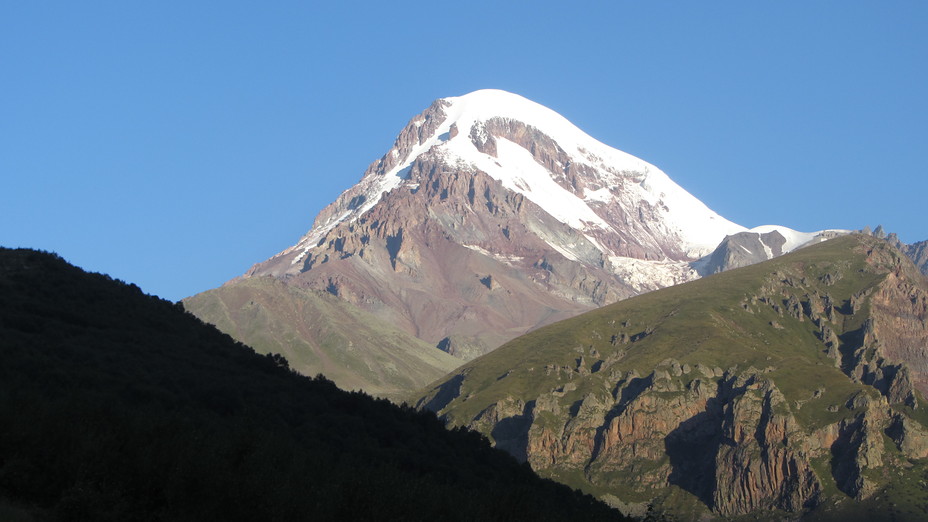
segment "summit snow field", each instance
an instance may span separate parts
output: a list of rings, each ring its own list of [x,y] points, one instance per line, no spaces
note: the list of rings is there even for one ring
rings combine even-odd
[[[643,201],[662,210],[660,224],[666,233],[679,241],[690,258],[704,255],[712,251],[725,236],[748,230],[722,217],[678,185],[656,166],[598,141],[552,110],[518,95],[501,90],[485,89],[457,97],[440,99],[443,120],[435,127],[427,126],[430,132],[418,134],[418,142],[407,148],[395,147],[388,153],[396,164],[388,170],[364,178],[360,183],[361,194],[353,194],[353,201],[364,201],[359,205],[348,208],[322,223],[318,223],[298,244],[304,254],[315,247],[324,234],[340,223],[356,220],[374,207],[384,194],[404,186],[416,188],[417,184],[410,179],[410,166],[423,154],[432,153],[441,157],[446,164],[479,170],[502,183],[506,189],[523,195],[561,222],[577,230],[598,229],[609,231],[621,227],[623,223],[614,223],[598,214],[595,208]],[[554,172],[539,162],[530,150],[505,138],[498,138],[494,152],[482,150],[481,144],[495,137],[486,129],[486,122],[499,120],[518,122],[540,131],[557,145],[564,158],[557,158]],[[569,172],[572,165],[581,165],[590,171],[587,181],[591,183],[579,191],[558,181],[557,171]],[[802,233],[781,226],[767,225],[749,231],[761,233],[776,229],[791,239],[789,251],[812,239],[817,233]],[[412,123],[419,130],[427,122],[414,119]],[[609,248],[596,244],[604,252]]]

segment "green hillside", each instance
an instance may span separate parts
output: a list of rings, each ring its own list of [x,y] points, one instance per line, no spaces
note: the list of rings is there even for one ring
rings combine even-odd
[[[0,520],[124,521],[229,520],[508,520],[525,517],[540,520],[614,520],[617,514],[596,501],[538,477],[471,431],[447,430],[435,417],[358,393],[343,392],[323,378],[309,379],[290,371],[280,356],[260,356],[171,303],[143,294],[137,287],[79,270],[53,255],[33,251],[0,249]]]
[[[924,394],[926,282],[904,256],[884,242],[862,235],[831,240],[774,260],[635,297],[529,333],[466,365],[435,384],[419,400],[420,407],[437,411],[453,424],[479,429],[501,448],[530,463],[536,471],[620,505],[653,505],[669,516],[826,517],[850,509],[877,518],[916,519],[928,515],[928,438],[925,429]]]

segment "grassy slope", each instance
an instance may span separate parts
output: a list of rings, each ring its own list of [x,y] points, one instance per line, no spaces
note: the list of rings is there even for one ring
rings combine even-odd
[[[565,384],[554,375],[546,376],[545,366],[576,367],[582,353],[588,369],[597,362],[590,355],[594,349],[602,360],[623,348],[628,354],[611,368],[626,373],[633,370],[644,376],[670,357],[685,364],[743,371],[751,367],[760,370],[769,369],[766,376],[774,381],[791,406],[801,401],[801,408],[790,407],[799,422],[810,431],[858,413],[842,406],[859,390],[877,398],[876,390],[849,380],[825,353],[815,325],[806,317],[801,321],[776,313],[771,304],[784,305],[783,294],[829,293],[839,308],[855,293],[878,284],[885,276],[867,264],[865,250],[874,240],[855,236],[835,239],[762,264],[742,268],[622,301],[531,332],[458,369],[453,375],[465,375],[458,398],[440,412],[455,424],[467,424],[490,405],[509,397],[528,402]],[[570,380],[577,388],[567,392],[560,403],[568,406],[590,393],[603,394],[615,388],[614,373],[605,371]],[[559,469],[541,472],[597,495],[606,491],[588,482],[580,472],[572,476]],[[866,315],[866,308],[855,314],[838,314],[832,325],[839,335],[859,329]],[[637,335],[652,332],[639,341],[617,346],[611,344],[612,335]],[[751,303],[751,297],[766,294],[772,296],[772,304]],[[448,377],[433,384],[426,396],[434,396],[437,386],[448,381]],[[923,481],[922,471],[910,470],[911,480]],[[826,489],[833,488],[826,470],[822,479]],[[683,376],[683,380],[703,377],[696,371]],[[842,274],[838,281],[828,281],[825,274]],[[928,501],[924,489],[913,502]],[[824,389],[823,395],[813,399],[814,391]],[[889,454],[899,454],[890,443]]]
[[[562,486],[542,480],[471,432],[449,431],[436,418],[360,394],[343,392],[328,381],[297,376],[272,358],[260,356],[172,304],[143,294],[139,289],[97,274],[88,274],[48,254],[0,249],[0,516],[23,520],[499,520],[528,516],[542,520],[588,519],[613,520],[616,513]]]
[[[619,364],[624,371],[635,370],[644,376],[668,357],[692,365],[762,369],[771,366],[777,368],[771,375],[789,400],[807,399],[823,383],[829,392],[820,401],[837,400],[856,389],[822,351],[821,343],[813,333],[818,330],[808,319],[802,322],[786,320],[767,306],[755,305],[751,314],[740,306],[744,299],[760,293],[765,281],[772,273],[805,274],[810,288],[819,286],[839,303],[861,288],[877,283],[883,276],[864,271],[865,261],[860,257],[846,267],[844,259],[853,240],[838,239],[765,263],[723,273],[622,301],[540,329],[514,340],[495,351],[467,364],[454,373],[468,372],[461,395],[480,392],[480,400],[471,399],[456,405],[447,412],[455,418],[470,419],[486,406],[508,395],[527,400],[549,391],[553,385],[553,378],[543,378],[544,365],[575,366],[579,348],[593,347],[605,358],[616,350],[610,343],[611,335],[637,335],[651,328],[654,333],[626,346],[628,353]],[[830,286],[813,283],[816,277],[839,266],[851,275]],[[578,385],[575,395],[579,398],[601,384],[606,375],[595,374]],[[497,380],[508,369],[517,369],[508,378]],[[861,325],[849,323],[844,327],[851,331]],[[775,328],[770,322],[781,324],[782,329]]]
[[[358,389],[376,395],[393,397],[426,384],[460,365],[461,361],[388,324],[365,311],[329,294],[286,285],[270,277],[254,277],[196,295],[184,301],[185,309],[261,353],[280,353],[288,359],[293,369],[305,375],[323,374],[345,390]]]

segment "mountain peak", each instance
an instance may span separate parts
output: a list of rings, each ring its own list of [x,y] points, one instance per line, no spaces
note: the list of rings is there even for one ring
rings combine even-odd
[[[386,194],[405,186],[414,190],[422,180],[412,179],[413,163],[426,161],[474,172],[482,172],[501,182],[506,189],[524,196],[560,222],[583,233],[604,256],[649,259],[691,260],[707,254],[726,236],[747,230],[714,212],[674,182],[655,165],[597,141],[556,112],[519,95],[496,89],[483,89],[457,97],[439,98],[403,128],[390,151],[368,168],[361,181],[320,214],[311,230],[299,243],[281,254],[297,253],[292,261],[295,266],[340,222],[353,222],[372,209]],[[626,235],[618,243],[638,246],[609,246],[605,236]],[[564,254],[576,258],[576,252]]]
[[[529,106],[534,110],[550,110],[543,106],[518,94],[500,89],[487,88],[477,90],[458,96],[440,98],[452,103],[457,102],[465,103],[475,106],[494,107],[504,110],[508,107],[519,105]]]
[[[544,106],[519,95],[502,90],[486,89],[476,91],[457,97],[441,98],[450,105],[446,111],[451,122],[466,130],[476,121],[484,121],[494,118],[502,118],[520,121],[544,130],[558,141],[570,142],[595,140],[582,131],[560,114]]]
[[[700,277],[691,263],[713,251],[726,236],[748,231],[708,208],[652,164],[595,140],[556,112],[516,94],[488,88],[456,97],[440,98],[406,124],[387,153],[368,167],[360,181],[319,213],[310,231],[296,244],[245,274],[276,276],[293,285],[329,292],[371,312],[422,340],[456,354],[478,355],[528,330],[616,300]],[[779,227],[786,241],[799,236]],[[767,254],[761,244],[757,254]]]

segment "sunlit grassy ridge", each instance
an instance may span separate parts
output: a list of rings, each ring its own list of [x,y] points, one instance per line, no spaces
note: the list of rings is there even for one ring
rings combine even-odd
[[[883,275],[867,270],[862,254],[846,259],[856,243],[855,238],[839,238],[772,261],[727,272],[625,300],[540,329],[513,340],[497,350],[463,366],[457,373],[468,372],[460,395],[479,394],[479,399],[460,402],[445,412],[455,419],[470,419],[488,405],[506,396],[528,400],[550,390],[554,379],[544,377],[545,366],[575,366],[584,350],[587,367],[597,363],[588,356],[592,348],[603,361],[621,349],[626,353],[618,365],[625,372],[633,370],[645,376],[667,358],[693,366],[748,369],[773,367],[771,377],[783,382],[783,391],[790,400],[804,400],[823,384],[828,392],[820,401],[836,401],[857,389],[825,354],[812,321],[787,321],[770,306],[750,303],[750,312],[742,305],[773,282],[776,287],[785,279],[804,280],[806,284],[794,292],[801,295],[813,291],[830,294],[838,305],[850,300],[852,295],[879,282]],[[577,389],[571,393],[578,398],[606,384],[610,376],[603,374],[576,381]],[[839,313],[841,333],[859,328],[862,314],[852,316]],[[819,281],[822,276],[838,271],[848,274],[830,286]],[[642,336],[640,340],[614,345],[612,339],[624,334],[630,338]],[[777,288],[772,297],[782,307],[781,288]],[[514,370],[505,379],[497,379],[509,370]]]
[[[773,260],[631,298],[537,330],[516,339],[453,372],[461,378],[434,383],[420,404],[428,404],[455,425],[488,426],[482,416],[500,405],[527,405],[523,422],[531,422],[532,429],[549,428],[555,433],[568,432],[570,420],[591,397],[616,411],[630,382],[661,378],[675,367],[687,370],[669,376],[678,386],[667,391],[651,390],[648,395],[669,400],[689,394],[696,381],[714,388],[725,377],[753,375],[773,383],[785,399],[777,412],[793,416],[805,434],[857,418],[865,409],[866,401],[853,399],[860,394],[878,403],[882,398],[879,391],[848,376],[846,353],[860,340],[869,312],[868,298],[901,255],[884,242],[865,236],[847,236],[811,246]],[[706,506],[685,507],[695,500],[675,487],[644,491],[635,483],[635,475],[668,463],[667,458],[636,461],[621,471],[612,471],[595,460],[576,469],[565,465],[539,469],[544,474],[599,496],[618,492],[624,500],[661,501],[677,512],[697,513]],[[866,470],[875,483],[887,485],[882,494],[903,498],[915,513],[921,504],[928,505],[928,490],[906,487],[907,481],[924,482],[923,463],[910,463],[888,436],[884,437],[886,462],[898,462],[900,477],[882,476],[883,471]],[[832,474],[830,455],[811,461],[826,495],[840,495]],[[822,324],[835,331],[842,353],[829,355],[824,342]],[[924,408],[913,409],[900,403],[886,407],[925,424]],[[558,413],[534,406],[540,400],[559,403]],[[833,304],[830,315],[811,311],[825,301]],[[486,434],[493,439],[495,430],[510,438],[511,433],[489,426]]]

